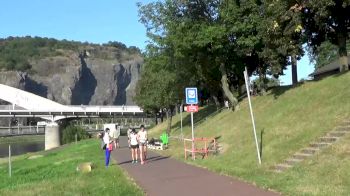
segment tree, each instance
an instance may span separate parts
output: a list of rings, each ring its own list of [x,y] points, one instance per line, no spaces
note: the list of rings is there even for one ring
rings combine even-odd
[[[298,5],[302,14],[303,26],[307,39],[309,45],[313,54],[317,55],[318,50],[317,49],[321,44],[327,40],[338,47],[339,63],[340,67],[340,71],[344,71],[348,70],[348,66],[349,64],[347,56],[347,51],[346,44],[349,37],[350,28],[350,0],[303,0]]]
[[[168,119],[167,133],[170,134],[171,130],[172,114],[176,106],[179,102],[181,94],[180,92],[183,88],[180,75],[181,75],[181,72],[174,72],[176,63],[171,63],[172,61],[170,59],[171,55],[169,55],[170,50],[164,49],[160,49],[157,47],[149,45],[142,71],[141,78],[138,82],[136,88],[135,102],[146,111],[156,114],[160,111],[166,110]]]

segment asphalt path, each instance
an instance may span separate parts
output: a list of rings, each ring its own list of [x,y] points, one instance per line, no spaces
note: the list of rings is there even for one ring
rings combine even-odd
[[[280,194],[277,193],[261,189],[255,186],[230,177],[220,175],[202,168],[196,167],[171,158],[159,155],[159,154],[149,150],[147,154],[148,158],[147,163],[143,165],[139,163],[135,164],[131,164],[131,154],[129,149],[127,146],[127,139],[125,136],[120,138],[121,148],[117,149],[112,152],[112,158],[116,160],[117,164],[127,171],[127,172],[144,191],[148,196],[177,196],[181,195],[186,196],[188,195],[193,196],[253,196],[257,195],[262,196],[275,196]]]

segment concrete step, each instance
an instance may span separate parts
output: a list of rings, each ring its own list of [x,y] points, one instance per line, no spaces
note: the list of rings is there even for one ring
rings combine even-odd
[[[298,153],[295,154],[291,156],[293,157],[291,158],[296,159],[302,159],[303,160],[308,158],[312,156],[312,154]]]
[[[339,126],[334,129],[337,131],[345,131],[350,132],[350,125],[348,126]]]
[[[311,155],[316,153],[316,152],[320,150],[320,148],[304,148],[306,149],[302,149],[301,152],[304,154],[311,154]]]
[[[302,161],[304,160],[302,159],[297,159],[292,158],[285,160],[285,163],[289,165],[294,165],[301,162]]]
[[[321,148],[326,147],[331,144],[333,143],[319,142],[315,142],[317,143],[310,143],[310,145],[309,146],[313,148]]]
[[[275,167],[275,172],[282,172],[294,166],[287,164],[277,164]]]
[[[338,140],[339,137],[329,137],[325,136],[327,137],[321,137],[320,136],[319,141],[323,142],[332,143]]]
[[[343,126],[350,126],[350,120],[345,120],[347,121],[343,121],[342,123],[339,123]]]
[[[330,132],[326,135],[333,137],[340,137],[344,136],[347,132],[348,131],[334,131]]]

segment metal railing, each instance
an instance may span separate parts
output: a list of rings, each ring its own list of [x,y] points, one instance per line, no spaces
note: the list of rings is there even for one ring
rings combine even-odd
[[[4,137],[7,136],[27,135],[33,135],[44,134],[45,132],[45,126],[13,126],[9,127],[0,127],[0,136]]]

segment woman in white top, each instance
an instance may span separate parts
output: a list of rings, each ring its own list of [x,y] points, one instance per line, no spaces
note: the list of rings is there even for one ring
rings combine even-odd
[[[109,128],[106,128],[103,138],[103,140],[105,147],[105,166],[108,167],[109,165],[110,155],[111,150],[112,152],[111,146],[113,145],[110,145],[111,142],[109,134]]]
[[[144,125],[141,125],[141,129],[138,133],[139,146],[140,150],[140,154],[141,164],[144,164],[146,160],[147,150],[147,133],[145,129],[144,130]]]
[[[139,145],[138,144],[138,136],[135,129],[132,129],[129,135],[129,142],[131,150],[132,163],[137,163],[138,155],[138,151],[137,153]]]

